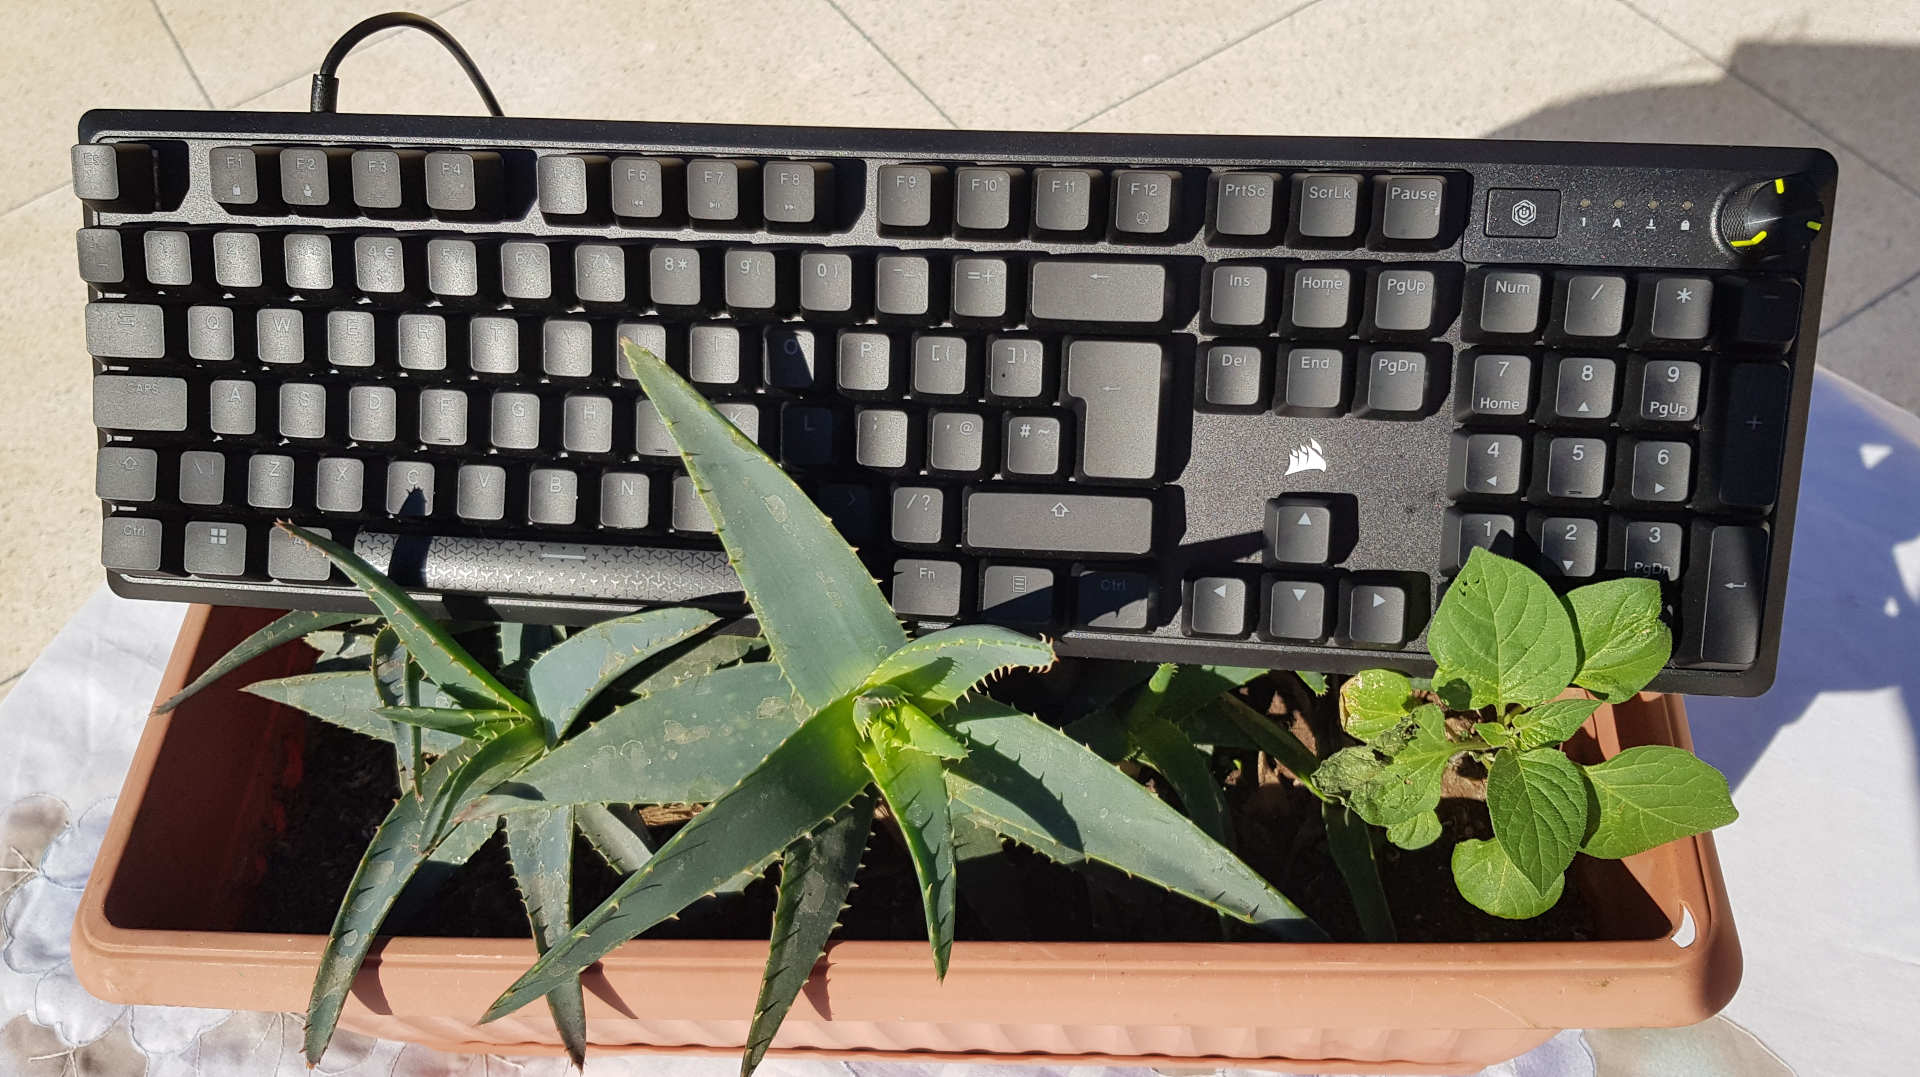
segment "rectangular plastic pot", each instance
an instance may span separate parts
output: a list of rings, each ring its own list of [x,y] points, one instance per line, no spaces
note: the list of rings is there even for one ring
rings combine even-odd
[[[945,983],[934,980],[923,941],[847,941],[833,946],[785,1023],[775,1050],[805,1056],[1254,1066],[1275,1069],[1468,1072],[1525,1052],[1565,1028],[1689,1025],[1713,1015],[1733,996],[1741,971],[1739,948],[1711,838],[1701,835],[1617,863],[1580,860],[1573,881],[1587,890],[1604,936],[1599,941],[1483,944],[1043,943],[958,942]],[[296,646],[268,656],[167,716],[150,718],[76,920],[72,953],[82,983],[108,1001],[279,1011],[304,1010],[323,937],[235,932],[246,891],[261,869],[276,787],[297,772],[303,716],[237,690],[253,680],[296,672],[310,657]],[[341,1024],[365,1034],[458,1050],[543,1054],[558,1047],[545,1007],[532,1006],[484,1027],[474,1019],[534,958],[528,939],[388,938],[361,970]],[[743,1040],[765,956],[764,941],[629,941],[588,976],[589,1033],[597,1050],[733,1052]],[[1596,759],[1639,744],[1691,745],[1679,698],[1645,695],[1596,713],[1579,748]],[[196,606],[187,618],[159,693],[164,699],[273,614]]]

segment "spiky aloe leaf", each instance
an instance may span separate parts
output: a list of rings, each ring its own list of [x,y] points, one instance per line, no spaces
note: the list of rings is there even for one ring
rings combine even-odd
[[[968,808],[974,821],[1047,854],[1054,848],[1111,866],[1283,937],[1324,938],[1309,918],[1225,848],[1210,839],[1188,819],[1109,764],[1041,721],[997,702],[983,699],[960,703],[937,719],[967,737],[969,756],[946,768],[954,798]]]
[[[1128,708],[1128,716],[1155,714],[1177,721],[1179,716],[1196,710],[1217,697],[1249,682],[1268,671],[1243,667],[1162,664]]]
[[[430,618],[404,591],[347,548],[284,521],[279,525],[293,536],[324,554],[365,593],[403,641],[413,659],[436,685],[466,705],[511,710],[531,717],[533,709],[470,656],[441,624]]]
[[[498,831],[499,818],[489,817],[460,824],[454,827],[417,868],[412,878],[402,890],[386,917],[387,922],[403,927],[427,909],[440,890],[459,867],[465,864]]]
[[[1127,733],[1134,758],[1155,771],[1166,781],[1189,818],[1217,843],[1232,848],[1233,842],[1224,796],[1211,768],[1209,758],[1173,723],[1156,714],[1128,722]]]
[[[976,823],[964,807],[950,803],[954,834],[954,851],[957,871],[964,883],[959,889],[959,895],[995,939],[1017,939],[1023,937],[1030,931],[1021,897],[1021,877],[1018,869],[1007,857],[1003,839],[998,833]]]
[[[502,668],[530,663],[538,656],[553,647],[559,641],[555,626],[512,622],[500,622],[497,631],[499,654],[499,664]]]
[[[616,871],[626,875],[638,870],[654,855],[652,845],[642,822],[628,808],[604,804],[589,803],[573,805],[574,823],[592,847]]]
[[[809,719],[749,774],[686,824],[642,869],[625,880],[601,905],[583,918],[566,940],[546,953],[490,1006],[482,1021],[491,1021],[546,994],[624,942],[685,908],[746,869],[776,855],[839,811],[867,787],[870,778],[859,755],[848,702],[842,701]]]
[[[724,668],[704,677],[682,681],[617,709],[543,756],[475,808],[474,815],[515,811],[562,803],[707,803],[728,790],[797,729],[809,715],[775,665],[760,663]]]
[[[1002,627],[981,625],[950,628],[913,640],[884,658],[868,678],[869,685],[889,685],[901,691],[930,713],[938,713],[991,675],[1009,668],[1041,669],[1051,665],[1055,657],[1050,644]]]
[[[1313,779],[1320,762],[1312,751],[1289,730],[1268,717],[1257,712],[1234,696],[1221,696],[1213,706],[1258,748],[1290,771],[1310,792],[1325,799]]]
[[[397,896],[449,832],[448,819],[461,801],[512,773],[545,746],[539,730],[529,722],[485,743],[467,742],[435,761],[422,779],[422,797],[401,797],[381,824],[362,859],[334,921],[317,972],[310,1001],[304,1047],[309,1064],[317,1063],[324,1053],[353,980]]]
[[[488,739],[524,718],[508,711],[459,708],[444,708],[391,706],[378,708],[375,713],[391,722],[409,727],[437,730],[467,739]]]
[[[385,742],[393,741],[393,725],[375,712],[383,704],[365,668],[298,675],[257,682],[242,689],[248,693],[293,707],[321,720]],[[423,749],[430,754],[443,754],[459,746],[461,738],[447,734],[429,731],[423,735]],[[435,691],[422,696],[424,701],[437,705],[454,703],[449,697]]]
[[[1357,814],[1338,801],[1326,800],[1321,805],[1331,855],[1346,884],[1364,935],[1368,942],[1391,942],[1396,940],[1396,931],[1379,875],[1371,829]]]
[[[505,822],[510,864],[526,909],[537,951],[542,953],[565,937],[571,925],[570,893],[571,889],[574,812],[569,806],[509,815]],[[576,1067],[584,1066],[586,1027],[583,992],[577,976],[570,982],[554,989],[546,998],[563,1045]]]
[[[746,1077],[758,1066],[791,1005],[820,959],[850,892],[874,820],[871,796],[861,793],[821,828],[791,844],[785,853],[772,928],[769,954],[748,1035],[740,1073]]]
[[[248,636],[204,671],[194,681],[153,709],[154,714],[167,714],[192,696],[253,659],[281,645],[301,638],[311,633],[363,618],[363,614],[295,611],[281,617]]]
[[[596,695],[628,670],[664,650],[688,640],[716,622],[713,614],[690,608],[669,608],[644,612],[595,624],[542,652],[533,661],[526,677],[529,695],[548,731],[549,743],[557,743],[564,737],[582,710]]]
[[[862,685],[877,663],[906,643],[906,635],[863,564],[821,511],[772,460],[654,354],[630,341],[621,341],[624,357],[677,445],[694,486],[711,517],[772,652],[800,698],[817,711]]]
[[[371,673],[376,695],[384,707],[411,707],[420,705],[420,675],[391,626],[382,626],[374,636],[370,657]],[[397,774],[400,790],[419,795],[418,775],[425,769],[421,726],[396,720],[384,714],[391,722]]]
[[[861,755],[877,786],[900,826],[920,888],[929,942],[933,952],[936,978],[945,978],[953,939],[955,907],[955,877],[952,824],[941,758],[900,743],[878,743],[864,738],[860,743]]]

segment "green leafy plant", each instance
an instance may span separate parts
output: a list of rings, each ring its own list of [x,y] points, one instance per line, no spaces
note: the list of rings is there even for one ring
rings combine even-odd
[[[1560,749],[1602,703],[1622,702],[1644,687],[1664,665],[1671,651],[1671,635],[1660,619],[1660,588],[1650,579],[1618,579],[1575,588],[1562,599],[1536,573],[1514,561],[1477,548],[1445,594],[1427,633],[1437,672],[1425,684],[1388,670],[1369,670],[1348,679],[1339,690],[1341,724],[1359,744],[1331,754],[1314,772],[1315,785],[1402,848],[1419,849],[1440,838],[1441,781],[1457,756],[1469,755],[1487,769],[1486,796],[1494,837],[1457,843],[1451,861],[1456,886],[1467,901],[1494,915],[1517,919],[1540,915],[1560,900],[1565,872],[1576,854],[1621,858],[1734,821],[1736,816],[1724,777],[1689,752],[1669,746],[1635,746],[1598,765],[1578,765]],[[1586,689],[1586,698],[1572,697],[1568,688]]]

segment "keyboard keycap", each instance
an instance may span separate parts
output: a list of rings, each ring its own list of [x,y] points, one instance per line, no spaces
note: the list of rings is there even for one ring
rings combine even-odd
[[[1409,419],[1418,417],[1426,410],[1428,393],[1427,356],[1421,351],[1375,350],[1364,355],[1362,363],[1364,395],[1356,403],[1356,413],[1368,418]]]
[[[1005,452],[1004,469],[1008,474],[1029,477],[1055,477],[1062,471],[1064,437],[1061,421],[1053,416],[1030,416],[1012,415],[1007,418],[1005,426]]]
[[[1145,497],[1100,495],[974,491],[967,495],[965,509],[965,543],[971,549],[1042,554],[1128,557],[1145,556],[1151,552],[1153,529],[1153,502]]]
[[[1531,409],[1532,359],[1526,355],[1487,353],[1472,358],[1464,399],[1456,398],[1456,417],[1464,421],[1471,419],[1524,419]]]
[[[378,349],[376,343],[376,322],[373,314],[366,310],[336,310],[328,313],[326,322],[327,332],[327,356],[329,364],[336,367],[367,368],[374,366]]]
[[[1660,276],[1642,276],[1639,281],[1635,302],[1636,324],[1630,340],[1637,345],[1674,344],[1684,346],[1705,340],[1711,331],[1713,290],[1712,280],[1700,277]]]
[[[764,334],[762,356],[762,379],[770,388],[806,390],[814,388],[820,374],[820,356],[822,348],[820,337],[814,330],[782,325],[768,328]]]
[[[963,579],[961,565],[950,561],[918,559],[902,559],[894,563],[890,592],[891,605],[899,616],[909,618],[920,617],[942,619],[957,617],[961,611]]]
[[[468,439],[468,397],[463,390],[434,388],[422,390],[418,399],[418,422],[417,433],[420,441],[428,445],[454,447],[466,444]]]
[[[424,162],[426,204],[438,216],[455,219],[487,219],[498,215],[503,163],[499,154],[491,151],[436,151],[427,153]]]
[[[180,499],[186,505],[216,506],[226,503],[226,459],[222,453],[202,450],[189,450],[181,454],[178,469],[178,491]]]
[[[1377,220],[1375,226],[1378,238],[1388,245],[1429,246],[1440,240],[1444,214],[1447,184],[1445,177],[1438,175],[1388,175],[1374,178],[1373,198]]]
[[[941,542],[946,529],[946,511],[947,497],[942,489],[931,487],[905,486],[894,489],[892,497],[891,534],[893,541],[907,545],[930,545]]]
[[[1449,465],[1449,479],[1452,496],[1504,497],[1517,495],[1521,491],[1524,466],[1525,443],[1520,436],[1509,434],[1474,434],[1456,433],[1453,437]]]
[[[192,521],[185,526],[183,549],[183,566],[186,572],[194,576],[239,577],[246,574],[247,544],[247,527],[236,523]]]
[[[956,231],[963,235],[1002,235],[1024,227],[1025,222],[1019,211],[1024,210],[1025,172],[1021,168],[963,167],[955,171],[954,220]]]
[[[1598,438],[1559,437],[1548,439],[1545,449],[1546,461],[1545,474],[1541,486],[1546,498],[1573,500],[1597,499],[1606,495],[1609,482],[1607,442]]]
[[[725,304],[733,314],[746,317],[778,315],[788,309],[793,303],[793,285],[775,253],[767,250],[734,248],[727,251],[723,259]]]
[[[741,158],[722,159],[694,159],[686,165],[686,204],[688,216],[699,226],[749,228],[758,224],[761,206],[759,164],[753,160]]]
[[[1764,529],[1752,526],[1710,525],[1703,522],[1695,525],[1696,548],[1702,550],[1706,564],[1696,567],[1688,582],[1682,619],[1684,628],[1674,654],[1679,664],[1715,668],[1741,668],[1751,665],[1757,657],[1765,606],[1769,536]]]
[[[823,231],[833,223],[834,191],[834,173],[830,163],[815,161],[774,161],[767,164],[763,171],[763,218],[771,228],[781,231]]]
[[[836,412],[824,407],[790,405],[781,410],[781,462],[792,467],[823,467],[834,462],[838,449]]]
[[[938,234],[944,230],[947,207],[951,196],[949,171],[945,166],[935,165],[901,164],[881,166],[876,177],[878,214],[877,221],[882,234],[903,235]]]
[[[966,338],[945,334],[924,334],[914,337],[912,360],[912,390],[916,395],[937,396],[967,396],[971,384],[969,351]]]
[[[188,385],[184,379],[125,375],[101,374],[93,378],[93,425],[103,429],[131,431],[183,431],[188,429]]]
[[[99,358],[157,359],[165,356],[167,342],[163,307],[155,304],[92,302],[86,305],[85,330],[88,353]]]
[[[1495,269],[1481,274],[1476,292],[1477,308],[1469,324],[1477,338],[1504,337],[1531,338],[1540,328],[1540,314],[1544,285],[1541,274],[1530,271]]]
[[[551,154],[539,157],[537,169],[538,207],[544,218],[557,223],[599,223],[608,215],[611,182],[609,157],[602,154]]]
[[[295,476],[295,464],[292,457],[278,454],[256,454],[249,459],[247,477],[247,504],[256,508],[282,510],[292,507]]]
[[[425,187],[425,152],[416,150],[363,149],[352,152],[349,163],[353,204],[371,215],[400,217],[423,215]]]
[[[326,215],[336,212],[336,198],[342,206],[347,200],[344,196],[351,184],[350,167],[351,150],[333,147],[289,147],[279,153],[281,200],[294,212],[307,215]]]
[[[152,208],[155,192],[155,159],[151,145],[137,142],[117,142],[73,145],[70,152],[71,173],[75,195],[93,209],[105,212],[141,212]]]
[[[859,291],[858,265],[852,255],[840,252],[806,252],[800,256],[799,305],[804,314],[842,320],[855,318],[864,312]]]
[[[1467,512],[1448,509],[1443,534],[1442,569],[1447,572],[1458,572],[1474,548],[1488,549],[1506,556],[1513,556],[1512,544],[1517,531],[1515,517],[1502,513]]]
[[[1340,247],[1353,246],[1357,238],[1361,184],[1361,177],[1353,174],[1316,173],[1297,173],[1292,177],[1290,202],[1292,214],[1287,236],[1288,246],[1321,246]]]
[[[1333,347],[1292,348],[1287,355],[1284,367],[1282,391],[1276,409],[1284,415],[1329,416],[1341,413],[1346,391],[1348,361],[1344,350]]]
[[[363,511],[365,500],[365,463],[357,458],[345,457],[326,457],[319,461],[316,470],[315,498],[316,508],[323,512],[340,513],[359,513]]]
[[[1395,268],[1371,271],[1366,315],[1363,325],[1363,334],[1370,337],[1425,336],[1433,331],[1440,289],[1438,279],[1433,270]]]
[[[535,525],[570,526],[575,522],[578,505],[578,475],[570,470],[554,468],[535,468],[528,475],[528,522]]]
[[[1167,367],[1162,346],[1155,342],[1075,340],[1068,345],[1064,394],[1078,405],[1081,429],[1081,449],[1077,473],[1087,479],[1144,480],[1153,478],[1157,469],[1161,399]]]
[[[138,274],[129,274],[127,251],[120,232],[114,228],[86,227],[76,231],[76,246],[80,279],[91,284],[106,286],[125,284]]]
[[[273,147],[237,146],[221,146],[208,150],[208,183],[213,199],[232,213],[278,213],[281,208],[279,200],[278,149]]]
[[[156,287],[171,290],[190,289],[198,279],[204,279],[211,270],[210,250],[199,249],[205,237],[184,231],[171,229],[151,229],[143,235],[143,254],[147,281]]]
[[[912,320],[916,322],[937,321],[933,297],[943,291],[935,285],[935,263],[927,257],[916,255],[883,255],[875,260],[874,306],[877,315],[897,321]]]
[[[267,532],[267,574],[277,580],[293,582],[325,582],[332,576],[332,564],[326,555],[313,546],[280,528],[276,527]],[[322,537],[332,538],[332,531],[327,528],[312,527],[307,529]]]
[[[1629,368],[1630,399],[1635,401],[1630,417],[1637,425],[1678,426],[1690,425],[1698,419],[1704,374],[1700,363],[1688,360],[1658,359],[1635,364]]]
[[[1276,579],[1268,582],[1264,634],[1271,638],[1287,640],[1314,641],[1325,639],[1329,634],[1327,610],[1328,592],[1324,583],[1315,581]]]
[[[1561,274],[1558,282],[1554,317],[1548,333],[1550,339],[1565,342],[1578,342],[1611,339],[1620,336],[1625,331],[1625,313],[1627,298],[1627,283],[1624,277],[1608,274]]]
[[[121,446],[102,446],[97,454],[96,469],[96,493],[101,499],[128,502],[151,502],[156,496],[158,473],[158,454],[152,449]]]
[[[569,394],[563,401],[562,447],[570,453],[604,453],[612,451],[614,405],[611,399],[603,395]]]
[[[1216,237],[1223,242],[1255,241],[1271,236],[1279,219],[1278,175],[1270,172],[1237,171],[1216,174],[1210,179],[1211,197],[1210,223]]]
[[[729,324],[697,324],[689,328],[687,341],[688,379],[697,384],[725,387],[736,387],[742,384],[747,370],[744,352],[745,343],[741,327]]]
[[[1011,305],[1013,266],[1008,260],[999,258],[961,257],[954,260],[952,286],[952,312],[956,322],[998,324],[1010,320],[1016,314]]]
[[[348,393],[348,410],[347,433],[352,440],[364,443],[382,444],[394,441],[398,435],[398,400],[395,388],[384,385],[362,385],[352,387]]]
[[[911,442],[911,424],[907,412],[893,409],[860,409],[855,422],[856,447],[855,460],[860,466],[877,469],[901,469],[907,467]]]
[[[324,386],[316,383],[287,383],[281,385],[278,398],[278,430],[283,437],[291,439],[323,439],[327,433],[327,394]]]
[[[1266,554],[1274,562],[1305,565],[1328,565],[1334,562],[1335,505],[1326,498],[1295,495],[1270,499],[1266,507],[1265,524]]]
[[[1097,169],[1041,168],[1034,171],[1033,212],[1033,230],[1036,237],[1085,238],[1099,221],[1100,199],[1104,186],[1104,174]]]
[[[1543,403],[1542,422],[1552,422],[1601,423],[1612,416],[1615,402],[1616,367],[1612,359],[1599,357],[1565,356],[1554,360],[1550,376],[1553,386],[1552,396]]]
[[[462,464],[457,472],[455,494],[456,512],[462,519],[486,522],[501,521],[505,515],[507,477],[505,469],[496,465]]]
[[[1627,521],[1616,518],[1613,527],[1614,534],[1609,546],[1616,551],[1609,566],[1633,575],[1673,581],[1681,578],[1686,542],[1684,526],[1666,521]]]
[[[158,520],[129,516],[112,516],[103,522],[101,555],[103,566],[111,570],[131,572],[151,572],[160,569],[162,556],[162,525]]]
[[[1352,643],[1364,646],[1399,647],[1410,637],[1409,594],[1405,588],[1396,584],[1343,581],[1340,586],[1343,609],[1341,636]]]
[[[253,381],[223,379],[212,382],[209,387],[209,429],[216,434],[234,436],[249,436],[255,433],[257,424],[257,387]]]
[[[266,289],[269,265],[278,265],[277,252],[272,252],[260,233],[224,231],[215,233],[212,238],[212,267],[215,283],[227,290],[238,292],[250,292]]]
[[[1572,579],[1592,578],[1599,566],[1601,541],[1599,524],[1595,521],[1584,517],[1548,516],[1539,519],[1534,537],[1541,554],[1542,567],[1548,576]]]
[[[1667,441],[1638,441],[1631,445],[1631,469],[1629,492],[1633,500],[1646,503],[1684,503],[1691,494],[1691,446],[1685,442]]]
[[[1031,266],[1028,308],[1034,321],[1069,325],[1086,323],[1136,325],[1160,323],[1166,316],[1169,281],[1166,265],[1152,262],[1091,261],[1076,259],[1040,259]]]
[[[1054,573],[1048,569],[1029,566],[989,565],[983,570],[980,598],[981,615],[995,621],[1025,624],[1043,624],[1052,620],[1054,604]]]
[[[976,413],[966,412],[934,411],[928,421],[929,435],[928,467],[937,471],[972,473],[982,471],[986,461],[986,420]]]
[[[1760,351],[1781,351],[1791,346],[1798,334],[1801,302],[1801,288],[1795,281],[1783,279],[1749,279],[1733,282],[1732,309],[1734,313],[1729,321],[1729,335],[1735,343]]]
[[[1286,317],[1287,325],[1294,330],[1312,335],[1342,335],[1352,325],[1355,293],[1352,272],[1345,268],[1300,266],[1290,271]]]
[[[1245,635],[1248,629],[1247,616],[1247,583],[1238,577],[1204,576],[1191,581],[1188,586],[1187,619],[1186,631],[1190,634],[1223,637],[1237,637]]]
[[[428,517],[434,512],[435,472],[433,464],[427,461],[411,460],[395,460],[386,466],[386,510],[389,515],[409,517]]]
[[[1077,623],[1096,629],[1139,630],[1149,627],[1152,616],[1153,578],[1142,573],[1101,570],[1086,570],[1075,576]]]
[[[514,450],[529,450],[537,448],[540,442],[540,398],[532,393],[518,392],[497,392],[492,395],[491,407],[490,440],[495,448]]]
[[[1173,231],[1179,203],[1180,175],[1171,171],[1135,170],[1122,169],[1113,173],[1113,207],[1111,225],[1115,239],[1123,242],[1163,237]]]
[[[1043,396],[1047,375],[1044,343],[1040,340],[1020,337],[996,337],[991,338],[989,346],[987,390],[991,397],[1008,400],[1031,400]]]
[[[684,161],[678,158],[621,156],[614,159],[611,168],[611,210],[622,222],[645,226],[678,224],[684,218],[688,185],[684,175]]]
[[[836,383],[842,391],[858,393],[886,393],[893,390],[895,380],[891,338],[883,332],[842,330],[837,339]]]
[[[644,472],[610,471],[602,474],[600,486],[600,522],[604,527],[633,530],[646,527],[649,520],[649,476]]]
[[[1715,462],[1715,480],[1704,488],[1713,504],[1740,509],[1764,509],[1771,506],[1778,497],[1782,456],[1786,442],[1791,376],[1788,366],[1775,363],[1744,363],[1735,365],[1728,377],[1722,421],[1717,431],[1718,445],[1708,451]]]
[[[1260,347],[1253,345],[1229,345],[1217,344],[1208,348],[1206,355],[1204,397],[1207,404],[1219,407],[1258,407],[1264,405],[1264,353]]]
[[[1268,270],[1260,266],[1228,264],[1213,267],[1210,276],[1208,319],[1212,324],[1229,330],[1261,327],[1268,322]]]

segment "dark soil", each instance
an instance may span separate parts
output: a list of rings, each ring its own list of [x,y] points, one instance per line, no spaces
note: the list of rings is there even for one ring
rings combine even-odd
[[[325,934],[367,843],[398,793],[390,746],[314,720],[307,729],[302,782],[283,793],[287,827],[268,850],[266,870],[241,927],[246,930]],[[962,866],[957,934],[961,939],[1191,941],[1258,938],[1191,902],[1112,871],[1074,871],[1011,845],[1001,865]],[[1380,841],[1379,868],[1402,941],[1561,941],[1594,938],[1593,915],[1576,886],[1549,913],[1529,921],[1506,921],[1479,912],[1460,898],[1451,880],[1450,851],[1459,840],[1492,835],[1478,775],[1455,773],[1441,806],[1443,838],[1423,850],[1404,851]],[[1359,930],[1345,888],[1330,858],[1317,800],[1264,757],[1235,761],[1219,753],[1238,853],[1337,939],[1358,940]],[[410,893],[385,928],[386,933],[467,937],[524,937],[528,928],[499,834],[432,894]],[[911,865],[891,819],[878,821],[838,937],[870,939],[923,939],[924,926]],[[707,899],[647,933],[649,938],[766,938],[775,893],[771,874],[739,895]],[[1306,695],[1262,681],[1250,688],[1247,701],[1313,742]],[[575,911],[593,908],[620,880],[582,841],[575,850]],[[1000,689],[1047,717],[1059,698],[1059,677],[1050,686],[1010,683]],[[650,827],[658,842],[669,837],[679,821]],[[1096,665],[1082,676],[1113,671]]]

